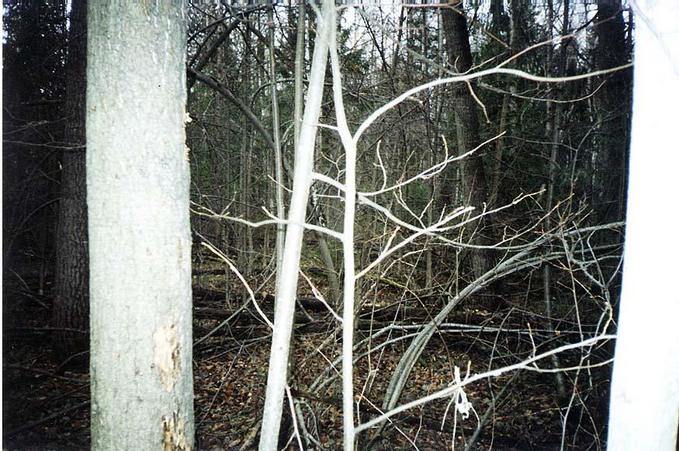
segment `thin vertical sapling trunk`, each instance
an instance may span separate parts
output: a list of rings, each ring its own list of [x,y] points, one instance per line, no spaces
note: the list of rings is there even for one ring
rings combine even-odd
[[[357,139],[352,136],[349,129],[344,109],[339,59],[337,51],[335,15],[335,11],[333,6],[330,36],[330,54],[332,70],[333,90],[333,95],[338,132],[345,151],[344,214],[344,220],[342,238],[344,265],[342,340],[342,383],[344,442],[344,451],[354,451],[355,429],[353,414],[353,351],[355,288],[356,284],[354,242],[354,227],[356,204],[356,177]]]
[[[502,161],[506,142],[501,136],[496,142],[495,151],[491,161],[490,170],[489,205],[495,206],[500,190]],[[509,44],[508,55],[510,59],[516,53],[518,45],[519,24],[526,4],[518,0],[511,0],[510,4],[511,18],[509,22]],[[505,132],[507,128],[507,117],[509,113],[511,98],[516,92],[516,84],[509,80],[507,92],[503,95],[499,119],[499,132]],[[497,5],[495,13],[500,22],[493,21],[497,31],[503,29],[507,22],[504,18],[501,5]]]
[[[240,167],[240,191],[239,196],[243,217],[250,217],[250,201],[252,185],[251,181],[252,137],[250,131],[249,121],[244,116],[241,136]],[[249,277],[252,271],[254,254],[253,235],[253,231],[251,227],[243,226],[240,238],[240,245],[239,262],[245,277]],[[242,67],[242,80],[244,92],[248,93],[255,77],[254,67],[251,67],[249,59],[250,53],[246,52],[243,56]],[[246,42],[250,40],[251,33],[249,28],[246,29],[245,38]],[[256,50],[251,49],[252,53]]]
[[[546,211],[549,212],[553,209],[555,188],[557,173],[557,161],[558,151],[562,137],[561,123],[562,123],[563,104],[558,102],[553,105],[553,111],[547,129],[547,140],[551,139],[548,148],[549,155],[548,164]],[[551,286],[552,282],[550,265],[546,263],[542,267],[543,275],[543,297],[548,331],[553,334],[553,327],[552,314],[553,310]],[[560,45],[557,63],[557,77],[563,77],[565,73],[568,40],[562,40]],[[563,7],[563,17],[561,35],[567,36],[569,28],[569,0],[564,0]],[[566,395],[564,376],[559,372],[555,372],[555,379],[558,395],[562,400]],[[552,228],[552,216],[548,214],[545,220],[545,227],[548,232]],[[561,367],[558,355],[554,354],[551,359],[555,368]],[[553,51],[548,54],[548,64],[551,64]],[[551,9],[548,16],[553,19],[553,13]],[[554,25],[551,21],[548,26],[553,29]],[[557,88],[554,92],[558,93],[563,90]]]
[[[279,218],[283,218],[285,213],[283,187],[284,183],[283,178],[283,162],[281,145],[280,140],[280,126],[277,90],[275,60],[275,42],[273,4],[271,4],[268,10],[269,42],[269,74],[271,86],[272,128],[272,132],[273,142],[275,146],[275,170],[276,184],[275,188],[276,206],[277,214]],[[279,222],[276,226],[276,286],[280,278],[283,260],[283,248],[285,236],[285,225]]]
[[[261,433],[259,447],[261,451],[272,451],[276,449],[282,413],[284,392],[287,381],[287,370],[294,313],[304,225],[314,162],[314,146],[323,93],[328,47],[328,29],[335,24],[331,22],[334,5],[333,0],[324,0],[322,8],[322,16],[318,18],[318,30],[315,41],[306,106],[300,130],[298,146],[295,150],[295,161],[293,187],[291,198],[283,257],[283,268],[275,310],[275,321],[273,332]]]

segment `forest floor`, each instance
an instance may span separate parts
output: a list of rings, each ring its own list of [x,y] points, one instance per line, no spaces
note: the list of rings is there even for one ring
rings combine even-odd
[[[54,359],[45,327],[49,312],[49,300],[6,290],[4,294],[14,296],[14,310],[5,314],[3,358],[3,450],[72,450],[89,449],[89,381],[84,368],[63,370]],[[533,372],[520,372],[468,385],[465,391],[475,410],[467,420],[455,414],[449,398],[429,403],[396,416],[380,436],[372,440],[371,431],[359,435],[361,444],[375,450],[410,449],[432,450],[463,449],[481,419],[482,432],[472,449],[525,450],[560,449],[565,402],[557,400],[553,375]],[[256,449],[255,437],[262,411],[270,342],[268,327],[248,313],[244,313],[194,349],[195,414],[197,449],[212,450]],[[336,378],[322,390],[310,393],[311,384],[321,375],[338,375],[331,363],[339,354],[339,330],[329,315],[311,311],[304,324],[299,325],[294,337],[295,351],[292,391],[307,419],[306,429],[319,443],[307,449],[341,449],[342,429],[340,379]],[[451,332],[434,338],[413,371],[400,402],[413,400],[448,386],[454,379],[454,366],[460,367],[463,378],[469,361],[472,373],[487,371],[490,354],[500,360],[513,354],[511,339],[499,340],[497,334],[467,334]],[[389,378],[409,342],[402,339],[358,360],[355,366],[355,385],[358,416],[362,422],[379,411]],[[601,449],[600,412],[574,409],[568,415],[580,417],[575,426],[568,426],[566,449]],[[228,310],[215,299],[195,299],[194,338],[200,338],[227,316],[211,317],[221,309]],[[459,312],[452,320],[485,326],[507,324],[509,316],[476,310]],[[595,405],[605,405],[605,388],[596,387],[587,394],[602,397]],[[370,329],[358,327],[357,341],[370,337]],[[373,350],[385,341],[385,337],[370,341]],[[287,443],[287,449],[300,449],[294,438]],[[412,309],[409,318],[428,314]],[[404,333],[396,331],[390,336],[393,340]]]

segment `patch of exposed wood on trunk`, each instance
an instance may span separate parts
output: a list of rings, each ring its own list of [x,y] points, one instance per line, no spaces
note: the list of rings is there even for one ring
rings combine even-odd
[[[190,442],[187,438],[185,431],[185,421],[177,412],[173,412],[172,417],[163,416],[163,451],[191,451],[192,448]]]
[[[158,372],[163,387],[170,393],[180,373],[179,344],[175,323],[168,326],[160,326],[153,335],[153,341],[154,345],[153,358],[154,365]]]

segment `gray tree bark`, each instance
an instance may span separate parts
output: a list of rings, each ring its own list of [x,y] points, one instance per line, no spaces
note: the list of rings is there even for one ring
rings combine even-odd
[[[88,293],[88,266],[87,221],[85,160],[85,95],[87,39],[87,3],[81,0],[73,0],[71,10],[66,75],[67,93],[65,109],[66,115],[65,140],[71,148],[64,151],[61,160],[61,190],[56,240],[55,295],[52,313],[52,324],[56,329],[52,337],[53,344],[57,353],[57,358],[63,361],[73,355],[87,350],[89,300]]]
[[[189,169],[184,130],[186,93],[185,60],[186,55],[184,1],[122,2],[115,0],[89,1],[89,35],[87,81],[87,170],[90,250],[92,438],[92,448],[96,450],[193,450],[192,336],[191,327],[191,239],[189,223]]]
[[[449,63],[458,73],[466,73],[473,65],[466,18],[462,9],[462,2],[453,2],[451,6],[443,9],[442,18]],[[458,83],[453,86],[452,100],[458,136],[458,153],[462,154],[475,148],[481,144],[478,119],[475,102],[466,84]],[[461,165],[463,202],[476,207],[475,213],[480,213],[488,199],[488,190],[481,149],[473,155],[464,159]],[[493,263],[492,253],[487,249],[474,249],[471,253],[471,261],[474,278],[480,277],[492,267]],[[473,225],[477,229],[472,236],[472,243],[476,245],[488,245],[492,243],[490,236],[491,226],[489,218],[483,218]],[[442,184],[442,196],[444,203],[450,203],[453,198],[453,184],[450,179],[454,176],[450,167]]]

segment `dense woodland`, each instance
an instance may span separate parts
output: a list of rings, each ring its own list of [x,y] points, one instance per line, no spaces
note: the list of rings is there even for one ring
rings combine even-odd
[[[100,376],[117,368],[99,358],[107,339],[122,337],[122,353],[143,349],[143,329],[156,330],[154,313],[121,324],[120,310],[145,302],[162,310],[157,292],[180,293],[190,289],[180,276],[190,266],[147,266],[161,284],[136,287],[134,305],[108,294],[108,310],[97,307],[116,279],[128,284],[141,271],[131,263],[102,285],[99,270],[108,264],[92,250],[104,221],[116,221],[116,203],[92,174],[117,174],[116,159],[89,150],[103,141],[90,130],[120,125],[135,132],[109,149],[137,163],[138,175],[149,184],[129,188],[129,215],[142,215],[147,203],[164,195],[181,200],[185,182],[145,168],[149,161],[190,168],[189,203],[177,219],[172,208],[137,226],[149,246],[162,247],[165,223],[190,221],[190,255],[193,354],[182,354],[183,370],[193,365],[193,413],[187,413],[186,436],[195,428],[195,449],[253,449],[264,435],[273,437],[268,449],[339,449],[351,439],[361,449],[605,449],[614,344],[621,285],[632,96],[633,10],[622,0],[494,0],[337,3],[199,1],[134,3],[127,18],[113,19],[83,0],[5,0],[3,47],[3,449],[87,449],[90,445],[90,362]],[[178,90],[155,94],[155,77],[173,70]],[[123,103],[131,115],[118,124],[96,112]],[[165,108],[155,95],[186,101],[186,114]],[[167,153],[132,152],[157,136]],[[127,238],[113,234],[102,254],[115,254]],[[288,311],[291,315],[289,335],[271,333]],[[178,417],[162,424],[167,438],[185,421]],[[190,367],[179,405],[191,404]],[[176,121],[167,129],[143,118],[155,115]],[[173,33],[182,41],[164,51],[162,37]],[[192,449],[174,438],[157,449]],[[140,422],[129,404],[116,411]],[[125,70],[144,82],[124,84]],[[290,355],[279,353],[277,342],[290,344]],[[150,24],[135,29],[136,13]],[[192,340],[189,322],[179,340]]]

